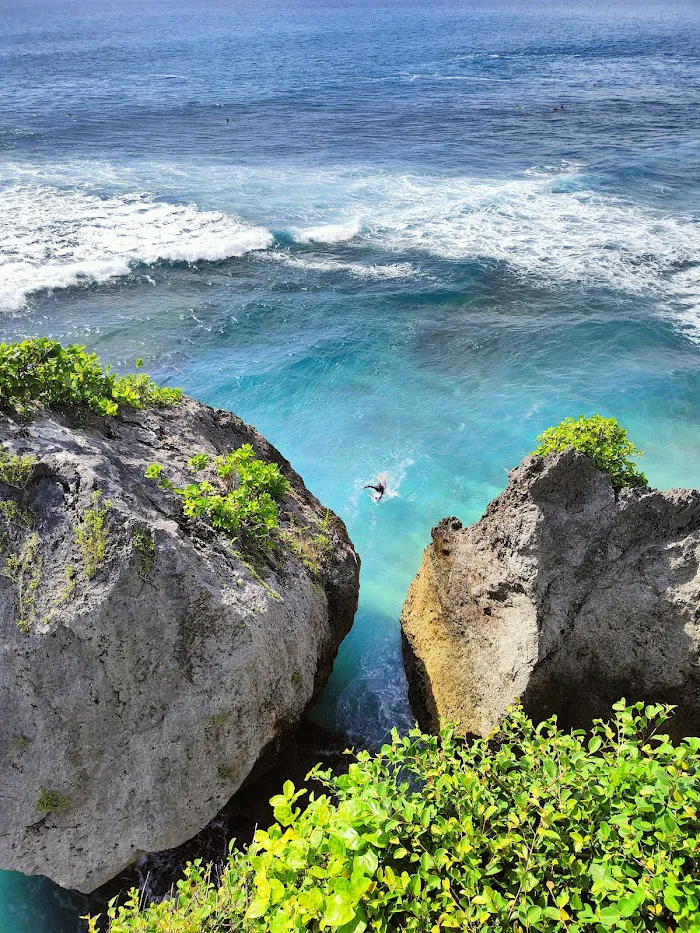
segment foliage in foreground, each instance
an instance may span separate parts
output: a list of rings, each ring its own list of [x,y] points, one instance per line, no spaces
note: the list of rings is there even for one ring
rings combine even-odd
[[[613,486],[618,489],[627,486],[648,486],[647,480],[644,474],[638,471],[632,458],[640,457],[643,453],[628,439],[626,430],[613,418],[606,418],[597,414],[587,418],[582,415],[577,419],[567,418],[558,425],[545,430],[538,438],[538,445],[533,454],[543,456],[552,452],[560,452],[572,447],[587,456],[596,468],[610,474]]]
[[[177,489],[163,473],[163,465],[153,463],[146,471],[146,478],[158,480],[160,488],[171,489],[182,498],[184,515],[194,518],[206,518],[213,527],[233,537],[241,534],[262,545],[277,528],[279,517],[277,502],[289,489],[289,485],[276,463],[267,463],[257,458],[251,445],[245,444],[226,456],[217,456],[213,462],[214,473],[219,485],[219,489],[207,478],[195,481]],[[210,468],[210,458],[205,454],[198,454],[189,459],[188,465],[193,473],[198,474]]]
[[[332,930],[342,933],[460,930],[507,931],[639,931],[700,933],[700,739],[686,739],[675,747],[659,730],[670,708],[637,704],[628,708],[621,700],[612,724],[596,722],[591,734],[560,732],[553,720],[536,727],[517,709],[490,739],[467,743],[447,728],[437,737],[414,732],[402,739],[397,736],[374,757],[362,752],[345,776],[318,774],[331,794],[311,798],[305,810],[296,805],[301,794],[289,781],[273,802],[277,825],[258,833],[247,853],[232,850],[217,887],[198,861],[189,866],[172,899],[140,909],[137,890],[123,907],[109,907],[110,933],[273,933]]]
[[[182,397],[182,390],[158,387],[149,376],[142,374],[131,374],[121,377],[111,372],[109,365],[103,367],[96,354],[87,353],[84,347],[76,345],[64,347],[55,340],[43,337],[24,340],[19,343],[0,343],[0,410],[26,415],[39,405],[59,411],[74,412],[84,408],[99,415],[116,415],[124,408],[139,409],[152,406],[170,406],[178,403]]]

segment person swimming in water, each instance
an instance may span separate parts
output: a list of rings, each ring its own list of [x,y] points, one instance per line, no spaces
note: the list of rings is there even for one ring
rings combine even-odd
[[[374,501],[379,502],[383,497],[386,491],[386,483],[379,479],[378,478],[376,485],[370,484],[364,486],[363,489],[374,489],[377,495],[374,497]]]

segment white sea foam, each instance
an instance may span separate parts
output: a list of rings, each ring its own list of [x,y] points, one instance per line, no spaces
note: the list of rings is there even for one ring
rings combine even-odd
[[[273,243],[272,235],[264,228],[247,225],[225,213],[199,210],[195,207],[158,202],[143,194],[104,198],[78,191],[64,191],[48,186],[23,185],[7,187],[0,192],[0,309],[17,310],[24,305],[29,294],[38,291],[104,282],[127,274],[133,266],[161,261],[209,261],[241,256],[251,251],[265,249]]]
[[[305,270],[332,273],[342,273],[363,279],[387,280],[396,279],[414,278],[422,275],[419,269],[412,264],[407,262],[379,264],[368,264],[357,262],[346,262],[330,259],[320,259],[314,260],[291,256],[287,253],[268,253],[269,258],[276,259],[291,267]]]
[[[300,243],[320,243],[331,244],[348,242],[359,234],[361,227],[359,220],[354,220],[341,224],[327,224],[293,231],[293,239]]]
[[[669,284],[669,289],[671,300],[664,304],[662,310],[665,315],[674,321],[685,335],[695,343],[700,344],[700,265],[679,271]]]
[[[533,166],[515,178],[489,179],[454,176],[405,175],[363,170],[316,173],[312,180],[300,175],[276,176],[275,182],[288,202],[293,195],[296,210],[314,219],[295,239],[311,241],[310,231],[353,232],[351,224],[325,225],[313,202],[321,196],[335,216],[362,217],[361,227],[347,242],[348,249],[373,247],[401,254],[401,265],[413,255],[428,255],[448,260],[498,263],[537,286],[607,288],[636,295],[648,294],[660,301],[684,302],[698,308],[694,272],[682,271],[700,261],[700,221],[692,215],[661,210],[598,189],[581,164],[563,161],[557,165]],[[353,263],[347,263],[347,271],[353,274]]]
[[[665,292],[681,264],[696,261],[700,255],[700,225],[690,217],[666,216],[607,194],[598,193],[561,176],[541,175],[500,182],[473,181],[468,179],[434,179],[408,178],[392,182],[385,199],[374,212],[365,212],[366,239],[380,241],[383,248],[403,252],[420,251],[451,260],[486,260],[506,263],[519,274],[552,284],[573,284],[609,287],[635,293],[647,290]]]
[[[407,683],[400,653],[400,642],[391,634],[384,638],[372,637],[371,650],[363,652],[358,660],[356,674],[337,699],[337,713],[351,741],[365,743],[370,747],[378,747],[388,740],[391,730],[396,727],[400,734],[404,734],[414,727],[415,721],[408,699]]]
[[[686,335],[700,342],[700,289],[696,264],[700,261],[700,221],[689,215],[665,213],[592,188],[578,166],[570,164],[555,172],[551,167],[535,168],[515,179],[508,180],[382,175],[369,176],[348,186],[345,208],[363,213],[362,230],[355,242],[365,248],[371,244],[400,254],[422,253],[449,260],[501,263],[517,275],[536,285],[605,288],[638,295],[647,294],[659,301],[661,313],[675,317]]]
[[[274,167],[233,168],[224,175],[204,167],[148,163],[128,169],[80,162],[53,168],[8,164],[6,188],[0,194],[0,305],[19,307],[29,291],[114,278],[138,263],[168,260],[218,259],[268,247],[273,239],[266,228],[245,226],[229,214],[211,213],[135,195],[102,199],[81,192],[63,193],[75,178],[100,190],[127,183],[135,190],[158,190],[174,199],[183,191],[204,191],[209,201],[240,206],[249,216],[258,211],[266,226],[290,230],[294,243],[316,245],[313,256],[282,250],[275,258],[319,273],[342,272],[354,277],[379,280],[420,275],[423,257],[499,264],[536,285],[602,288],[654,297],[661,313],[678,321],[684,333],[700,342],[700,290],[697,267],[700,256],[700,224],[694,216],[662,211],[600,190],[581,165],[572,162],[532,167],[515,178],[492,179],[384,172],[363,166],[306,173]],[[397,261],[353,260],[351,252],[357,248],[395,253]],[[335,248],[332,256],[323,255],[324,247]]]

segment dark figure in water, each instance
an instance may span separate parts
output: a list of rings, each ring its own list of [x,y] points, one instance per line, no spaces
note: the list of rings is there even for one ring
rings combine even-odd
[[[374,500],[379,502],[384,495],[386,490],[386,485],[382,480],[378,480],[376,485],[369,484],[364,486],[363,489],[372,489],[376,491],[377,495]]]

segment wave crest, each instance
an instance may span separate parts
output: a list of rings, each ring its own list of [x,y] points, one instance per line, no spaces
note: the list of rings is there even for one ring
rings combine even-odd
[[[9,187],[0,193],[0,309],[17,310],[25,305],[28,295],[38,291],[101,283],[126,274],[140,264],[151,265],[159,261],[184,262],[213,261],[242,256],[252,251],[267,249],[273,242],[272,234],[264,228],[248,225],[222,212],[202,211],[193,206],[159,202],[143,194],[104,198],[78,191],[62,191],[52,187],[28,185]]]
[[[291,256],[285,253],[277,253],[271,252],[268,257],[279,260],[289,267],[310,271],[333,273],[344,273],[362,279],[387,280],[413,278],[421,276],[420,271],[410,263],[405,262],[381,264],[368,264],[357,262],[346,262],[329,259],[321,259],[313,260]]]
[[[300,243],[323,243],[327,244],[342,243],[350,241],[361,231],[361,225],[357,219],[343,224],[327,224],[293,231],[293,241]]]

